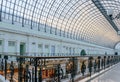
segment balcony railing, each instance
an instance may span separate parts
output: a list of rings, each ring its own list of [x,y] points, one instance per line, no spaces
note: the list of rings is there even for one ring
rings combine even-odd
[[[0,56],[0,74],[4,76],[5,78],[5,80],[9,80],[11,82],[17,81],[18,82],[41,82],[44,80],[48,80],[48,79],[54,82],[61,82],[65,79],[72,80],[70,81],[75,82],[77,79],[74,78],[78,75],[80,75],[82,76],[78,78],[84,78],[90,76],[95,73],[100,72],[100,71],[112,66],[112,65],[117,64],[120,60],[120,56],[118,55],[93,55],[81,56],[77,54],[78,55],[72,54],[73,55],[57,54],[39,54],[28,56],[13,55],[2,53]]]

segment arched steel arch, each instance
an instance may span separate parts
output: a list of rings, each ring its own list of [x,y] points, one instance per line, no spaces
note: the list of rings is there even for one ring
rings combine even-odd
[[[59,5],[56,9],[54,14],[53,17],[51,24],[50,33],[52,33],[52,25],[54,21],[53,21],[57,12],[57,11],[60,6],[61,4],[62,6],[62,4],[64,0],[61,0],[61,1]]]
[[[61,12],[58,18],[59,20],[61,16],[67,6],[72,0],[70,0],[66,5],[66,7],[65,5]],[[56,32],[57,34],[57,25],[59,21],[58,19],[56,26],[55,34]],[[61,35],[61,28],[60,30],[60,37]],[[69,11],[71,9],[67,10]],[[71,6],[70,8],[72,8]],[[64,17],[65,19],[65,16]],[[64,20],[64,19],[63,18],[63,20]],[[63,21],[62,20],[62,22],[63,22]],[[62,23],[61,24],[62,26]],[[67,12],[67,13],[68,13],[68,12]]]
[[[69,38],[80,41],[83,41],[91,43],[96,44],[107,47],[114,48],[115,43],[117,43],[120,39],[120,38],[112,27],[112,26],[100,11],[93,2],[93,0],[85,0],[87,1],[79,0],[33,0],[35,1],[31,0],[1,0],[0,3],[0,21],[4,20],[5,19],[9,20],[11,23],[15,25],[16,22],[21,23],[21,25],[23,28],[27,28],[33,30],[33,29],[40,32],[42,31],[58,36]],[[107,9],[110,8],[114,9],[114,10],[117,14],[120,10],[120,2],[119,0],[115,0],[115,2],[113,3],[107,2],[107,0],[99,0],[102,4],[104,7],[99,8],[106,13]],[[116,25],[120,25],[120,22],[116,20],[112,20],[114,21]],[[101,41],[99,41],[99,38],[101,38]],[[15,9],[19,8],[18,9],[18,10]],[[29,27],[26,26],[29,25]],[[99,3],[98,6],[100,5]]]
[[[38,17],[39,21],[38,24],[39,22],[38,26],[38,30],[40,30],[40,25],[39,27],[40,23],[40,22],[42,15],[43,12],[42,12],[46,3],[47,0],[45,0],[45,1],[43,5],[42,10],[40,12],[39,19]],[[44,30],[46,33],[46,28]]]
[[[32,13],[33,11],[31,21],[31,29],[33,29],[33,27],[32,26],[34,25],[32,25],[33,19],[34,13],[36,6],[36,5],[38,1],[39,0],[36,0],[35,3],[34,7]]]
[[[80,15],[79,13],[80,13],[81,10],[78,11],[74,16],[70,23],[68,27],[70,28],[70,26],[73,21],[77,15],[78,13]],[[76,7],[75,11],[76,11],[76,9],[78,9],[81,5],[84,5],[85,2],[77,7]],[[64,31],[67,30],[68,33],[70,29],[68,29],[68,30],[65,28]],[[67,37],[69,37],[69,34],[67,33]],[[74,12],[71,15],[72,16]],[[66,26],[67,26],[67,23],[66,23]],[[70,38],[73,38],[70,36]],[[86,7],[87,5],[85,6]],[[75,24],[76,22],[74,23]],[[79,19],[79,17],[78,18]],[[68,19],[68,20],[70,20]],[[76,20],[77,21],[77,20]],[[68,22],[68,21],[67,22]],[[74,26],[74,25],[73,25]],[[73,27],[74,28],[74,27]]]
[[[0,7],[1,5],[0,12],[0,21],[2,21],[2,8],[3,0],[1,2],[1,3]]]

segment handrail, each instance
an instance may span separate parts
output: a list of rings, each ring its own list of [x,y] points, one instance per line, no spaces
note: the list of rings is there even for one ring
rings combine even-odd
[[[54,77],[56,77],[60,80],[57,82],[60,82],[61,70],[61,69],[65,69],[66,70],[66,74],[71,74],[71,78],[73,82],[74,82],[75,79],[74,79],[77,73],[77,68],[80,67],[80,63],[82,65],[81,68],[78,69],[82,71],[81,72],[84,76],[85,70],[89,71],[87,73],[87,75],[91,75],[94,64],[96,63],[97,66],[94,67],[95,72],[98,72],[102,70],[100,69],[104,69],[113,65],[119,62],[120,62],[120,56],[118,55],[93,55],[77,56],[72,54],[69,56],[60,55],[42,56],[24,56],[25,54],[23,56],[19,55],[14,55],[10,53],[4,53],[0,54],[0,67],[2,72],[4,73],[5,79],[7,79],[8,69],[9,69],[11,77],[10,75],[10,80],[13,81],[13,78],[15,67],[17,67],[18,71],[17,73],[18,75],[18,82],[22,82],[23,79],[26,80],[25,82],[29,82],[27,81],[31,79],[30,78],[34,79],[35,80],[31,82],[38,82],[38,78],[39,80],[39,82],[42,82],[42,72],[45,70],[49,70],[48,67],[51,66],[50,68],[53,70],[54,70],[54,74],[55,76],[52,75],[52,79]],[[34,77],[31,77],[29,78],[27,77],[32,75],[34,75]],[[42,69],[45,68],[47,69]],[[16,66],[15,65],[16,63]],[[23,77],[24,76],[26,77]]]
[[[112,54],[108,55],[102,55],[98,54],[100,55],[94,55],[96,54],[92,55],[87,55],[83,56],[79,55],[81,56],[78,56],[74,55],[76,56],[72,55],[71,56],[67,55],[69,56],[63,55],[54,55],[44,56],[44,54],[40,56],[27,56],[26,54],[22,55],[15,55],[7,53],[0,53],[1,56],[8,56],[15,57],[28,58],[67,58],[78,57],[76,58],[83,57],[92,57],[90,56],[95,57],[102,56],[100,57],[109,56],[120,56],[118,55],[110,55]]]

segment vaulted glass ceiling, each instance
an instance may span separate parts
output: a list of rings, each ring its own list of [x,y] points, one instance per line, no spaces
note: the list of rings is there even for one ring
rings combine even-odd
[[[27,28],[29,29],[52,34],[59,36],[73,39],[83,41],[90,43],[96,44],[102,46],[113,48],[116,43],[119,42],[120,38],[117,34],[117,33],[113,28],[111,24],[106,19],[92,1],[93,0],[0,0],[0,18],[1,22],[8,22],[8,21],[12,24],[17,25],[15,24],[20,23],[23,28]],[[114,10],[115,12],[118,12],[120,8],[119,7],[119,3],[115,2],[117,3],[114,5],[112,0],[107,1],[110,2],[108,6]],[[107,5],[105,1],[104,0],[100,0],[104,5],[107,10]],[[120,19],[117,19],[113,21],[119,26],[119,21],[117,22],[115,21]],[[118,4],[116,8],[113,7],[117,4]],[[117,1],[119,2],[119,0],[114,0]],[[117,13],[114,15],[116,16]]]
[[[112,14],[112,19],[113,21],[117,26],[120,31],[120,0],[100,0],[100,1],[105,9],[107,13],[108,11],[108,14]]]

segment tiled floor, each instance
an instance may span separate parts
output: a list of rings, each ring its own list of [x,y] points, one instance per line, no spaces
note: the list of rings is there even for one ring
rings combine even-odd
[[[120,63],[115,66],[115,67],[101,75],[94,79],[89,82],[120,82]]]

